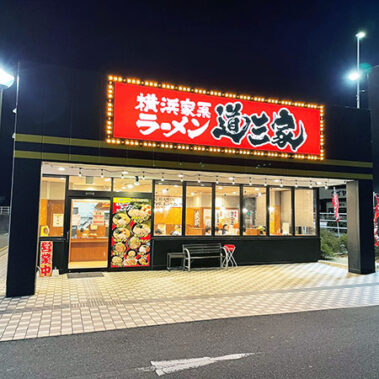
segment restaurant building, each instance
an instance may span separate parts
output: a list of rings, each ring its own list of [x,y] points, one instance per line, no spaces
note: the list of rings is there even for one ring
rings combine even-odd
[[[34,295],[37,266],[43,275],[49,275],[54,267],[62,274],[72,271],[104,270],[121,271],[165,269],[168,252],[181,251],[183,243],[211,242],[232,243],[236,246],[235,260],[240,265],[318,261],[320,255],[319,218],[319,189],[347,184],[349,271],[362,274],[374,272],[372,201],[372,168],[369,112],[364,110],[332,107],[282,99],[256,97],[252,95],[195,88],[119,75],[90,72],[26,63],[19,66],[7,286],[7,296]],[[52,253],[52,268],[47,260]]]

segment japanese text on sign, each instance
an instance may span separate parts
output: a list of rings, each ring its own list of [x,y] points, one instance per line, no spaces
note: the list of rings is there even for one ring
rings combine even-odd
[[[52,266],[53,246],[53,242],[51,241],[41,241],[40,244],[40,276],[43,277],[47,277],[52,275]]]
[[[320,155],[321,149],[320,126],[320,109],[299,107],[268,103],[240,100],[234,100],[222,97],[180,92],[172,90],[156,88],[149,88],[138,85],[121,83],[115,83],[113,137],[119,138],[178,143],[272,151],[281,152]]]

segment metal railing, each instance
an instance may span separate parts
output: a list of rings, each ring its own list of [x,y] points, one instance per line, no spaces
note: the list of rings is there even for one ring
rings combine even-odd
[[[0,206],[0,215],[9,215],[10,213],[10,207],[8,206]]]
[[[347,213],[339,213],[341,219],[337,222],[335,218],[335,214],[332,212],[320,212],[320,228],[323,229],[327,229],[340,235],[340,233],[346,233],[347,231]]]

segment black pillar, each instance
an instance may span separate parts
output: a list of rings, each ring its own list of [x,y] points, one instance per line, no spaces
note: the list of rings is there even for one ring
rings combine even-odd
[[[35,291],[38,225],[39,211],[40,182],[41,168],[41,161],[37,160],[15,158],[13,168],[10,223],[7,279],[6,296],[9,297],[33,295]]]
[[[379,66],[375,66],[369,75],[368,86],[369,108],[370,112],[371,122],[372,149],[372,155],[374,171],[374,188],[375,192],[379,192],[379,131]]]
[[[347,190],[347,225],[348,247],[348,264],[349,272],[360,274],[367,274],[375,272],[375,264],[373,216],[373,181],[365,180],[348,182],[346,186]]]

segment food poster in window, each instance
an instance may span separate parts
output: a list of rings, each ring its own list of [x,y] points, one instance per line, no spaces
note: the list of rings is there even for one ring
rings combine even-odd
[[[151,252],[151,203],[150,199],[132,198],[113,198],[112,221],[111,258],[111,268],[128,267],[146,267],[150,266]]]

